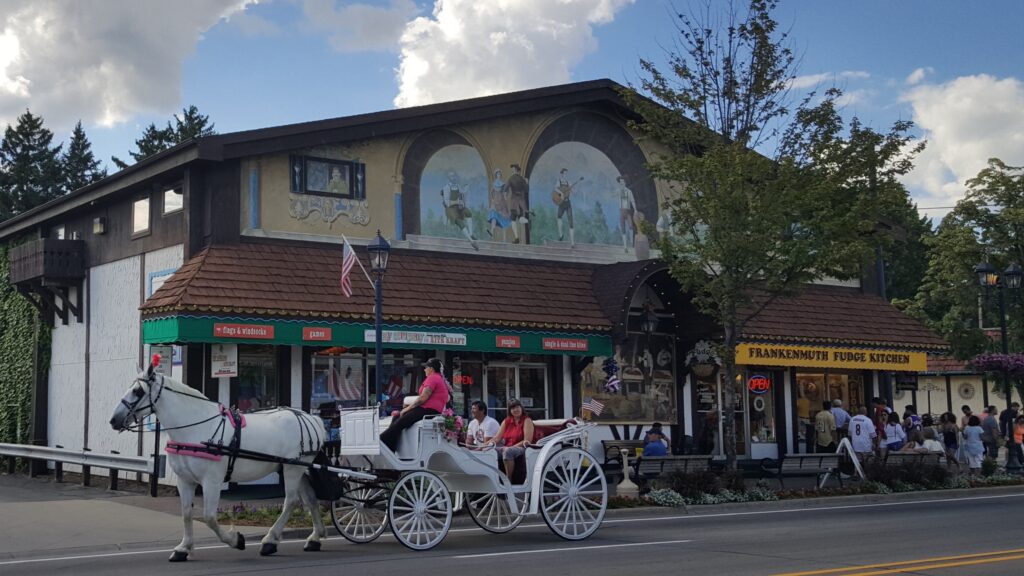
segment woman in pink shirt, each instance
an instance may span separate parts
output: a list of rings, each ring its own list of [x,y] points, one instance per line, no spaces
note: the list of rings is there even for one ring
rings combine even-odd
[[[443,366],[440,360],[436,358],[431,358],[423,364],[426,377],[418,390],[419,396],[409,405],[404,407],[398,417],[393,419],[388,429],[380,434],[380,440],[394,452],[402,431],[427,416],[441,414],[449,399],[449,392],[447,384],[442,375]]]

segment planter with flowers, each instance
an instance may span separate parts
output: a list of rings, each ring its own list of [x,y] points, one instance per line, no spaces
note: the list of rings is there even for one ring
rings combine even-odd
[[[446,408],[442,413],[443,419],[440,423],[440,428],[446,440],[454,442],[464,442],[466,429],[465,422],[461,416],[455,414],[453,410]]]
[[[1018,353],[1003,354],[999,353],[985,353],[975,356],[969,363],[976,371],[988,373],[996,383],[996,389],[1004,395],[1008,392],[1004,387],[1003,374],[1005,373],[1008,379],[1019,395],[1024,399],[1024,354]]]

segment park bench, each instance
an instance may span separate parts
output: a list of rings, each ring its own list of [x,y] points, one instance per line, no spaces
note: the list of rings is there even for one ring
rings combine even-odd
[[[636,450],[643,447],[643,440],[635,439],[637,440],[602,440],[603,451],[604,453],[602,466],[606,476],[613,481],[617,477],[621,478],[623,471],[623,465],[621,451],[625,448],[632,462],[635,458]]]
[[[649,480],[672,472],[691,473],[709,471],[711,464],[711,455],[668,455],[666,456],[651,456],[639,458],[634,467],[635,477],[639,480]]]
[[[943,454],[936,452],[917,453],[915,452],[889,452],[886,456],[885,465],[899,465],[903,464],[914,465],[940,465],[944,456]]]
[[[823,487],[829,476],[834,475],[842,487],[842,478],[839,471],[840,455],[832,453],[826,454],[787,454],[778,460],[766,459],[762,464],[762,472],[777,476],[781,487],[784,488],[783,478],[787,476],[813,476],[817,478],[817,488]]]

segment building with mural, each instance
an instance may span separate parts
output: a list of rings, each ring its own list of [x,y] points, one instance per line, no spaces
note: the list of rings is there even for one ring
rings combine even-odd
[[[29,239],[12,258],[11,282],[35,301],[54,328],[48,380],[38,383],[35,440],[75,448],[142,452],[149,432],[114,437],[105,419],[152,350],[172,356],[171,373],[215,400],[247,410],[286,405],[308,410],[363,405],[371,399],[377,372],[383,371],[390,404],[417,388],[426,357],[442,357],[460,412],[479,399],[500,419],[510,399],[517,397],[536,418],[584,415],[604,425],[592,438],[635,437],[655,420],[669,426],[675,450],[720,453],[719,377],[705,348],[719,330],[696,310],[652,249],[648,233],[668,233],[672,225],[661,211],[670,187],[651,178],[643,167],[657,150],[636,142],[626,123],[632,117],[612,81],[600,80],[427,106],[205,137],[155,155],[86,188],[0,224],[0,242]],[[801,296],[773,303],[743,335],[745,391],[739,399],[740,453],[753,459],[801,449],[806,404],[839,397],[853,405],[888,390],[888,373],[924,370],[926,354],[944,350],[943,342],[856,283],[809,287]],[[367,245],[379,230],[394,245],[384,282],[383,363],[374,365],[373,287],[358,267],[352,278],[352,297],[342,296],[339,280],[345,238],[368,267]],[[17,267],[14,258],[52,261],[57,253],[72,269]]]

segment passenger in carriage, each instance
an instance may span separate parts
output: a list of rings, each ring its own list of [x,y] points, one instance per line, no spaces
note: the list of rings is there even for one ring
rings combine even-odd
[[[471,403],[471,412],[472,418],[468,426],[468,431],[466,439],[466,444],[470,446],[481,446],[495,438],[497,436],[500,426],[498,422],[487,414],[488,409],[486,404],[478,400]]]
[[[508,405],[509,414],[501,424],[499,429],[492,442],[497,441],[497,450],[505,469],[506,474],[511,480],[514,471],[516,458],[525,454],[525,447],[534,437],[534,424],[532,420],[526,413],[520,401],[516,399],[511,399]]]
[[[436,358],[432,358],[423,364],[426,377],[418,390],[419,396],[410,404],[404,407],[397,417],[393,419],[389,427],[380,435],[380,439],[392,452],[396,451],[401,432],[427,416],[442,414],[450,396],[448,386],[442,375],[443,366],[440,360]]]

